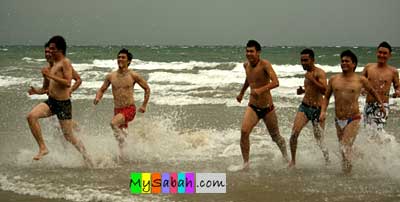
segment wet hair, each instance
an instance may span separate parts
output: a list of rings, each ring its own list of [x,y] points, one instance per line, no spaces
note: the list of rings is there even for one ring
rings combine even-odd
[[[129,64],[128,62],[128,67],[130,65],[130,61],[131,61],[133,57],[132,53],[131,53],[126,49],[125,48],[121,49],[118,53],[118,55],[121,54],[126,54],[128,58]]]
[[[313,50],[307,48],[303,50],[302,50],[300,54],[303,55],[304,54],[308,54],[310,58],[314,59],[314,54]]]
[[[354,72],[357,66],[358,61],[357,57],[353,52],[349,50],[346,50],[342,52],[340,56],[340,58],[342,58],[346,56],[351,58],[353,64],[355,64],[354,70],[353,70]]]
[[[58,35],[57,36],[53,36],[48,42],[49,46],[51,43],[55,43],[57,49],[58,49],[59,51],[60,49],[64,56],[66,53],[66,51],[67,47],[65,39],[62,36]]]
[[[261,51],[261,46],[257,41],[253,40],[249,40],[247,43],[246,47],[250,48],[251,47],[255,47],[256,51]]]
[[[389,43],[385,41],[381,42],[378,46],[378,49],[381,47],[389,49],[389,53],[393,52],[392,51],[392,49]]]

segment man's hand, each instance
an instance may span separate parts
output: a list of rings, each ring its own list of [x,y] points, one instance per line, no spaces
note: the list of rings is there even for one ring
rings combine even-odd
[[[320,122],[324,122],[326,118],[326,112],[321,112],[319,119]]]
[[[143,105],[137,110],[141,113],[145,113],[146,111],[146,106],[143,106]]]
[[[383,115],[383,117],[386,117],[386,110],[383,104],[381,104],[380,107],[380,111]]]
[[[395,98],[399,98],[400,96],[400,90],[396,90],[392,97]]]
[[[47,68],[42,68],[41,72],[42,72],[43,77],[47,77],[50,73],[50,70]]]
[[[98,98],[96,97],[93,102],[94,105],[96,105],[100,102],[100,98]]]
[[[299,88],[297,90],[297,95],[300,95],[306,92],[305,91],[302,87],[303,86],[299,86]]]
[[[260,95],[261,94],[260,89],[251,89],[250,94],[256,97]]]
[[[306,72],[305,77],[307,79],[311,81],[314,81],[315,79],[313,75],[313,72]]]
[[[34,87],[30,86],[30,90],[29,88],[28,93],[30,95],[37,94],[38,93],[36,89]]]
[[[236,99],[240,104],[243,98],[243,94],[241,92],[236,98]]]

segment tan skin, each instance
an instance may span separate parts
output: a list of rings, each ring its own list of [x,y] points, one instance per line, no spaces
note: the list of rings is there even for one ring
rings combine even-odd
[[[37,94],[40,95],[44,94],[48,94],[49,81],[50,80],[45,77],[43,79],[43,83],[41,88],[35,88],[31,86],[29,90],[28,89],[28,94],[31,95]],[[74,84],[71,88],[70,95],[71,96],[73,91],[77,90],[82,83],[79,73],[78,74],[74,68],[72,68],[72,79],[75,80]],[[48,69],[48,71],[50,71],[54,64],[54,60],[52,59],[49,47],[46,47],[45,50],[45,56],[46,60],[48,63],[48,65],[42,68],[42,71],[44,71],[44,69]],[[76,121],[72,120],[73,129],[78,129],[78,124]]]
[[[300,59],[304,70],[306,70],[305,78],[304,83],[304,90],[301,86],[297,91],[298,96],[305,93],[302,102],[310,106],[316,107],[320,107],[327,87],[326,76],[325,72],[319,68],[314,65],[314,59],[309,56],[309,54],[302,54]],[[295,118],[291,136],[290,141],[291,156],[292,158],[289,164],[289,167],[295,167],[296,161],[297,140],[303,127],[310,121],[304,113],[305,112],[297,112]],[[329,160],[328,152],[326,148],[323,143],[323,134],[321,130],[324,128],[325,124],[324,122],[319,122],[319,127],[317,123],[312,122],[314,135],[318,145],[322,151],[327,164]]]
[[[56,46],[54,43],[50,43],[49,48],[49,53],[54,61],[54,65],[51,67],[46,67],[42,69],[42,73],[44,80],[42,89],[35,92],[48,93],[49,96],[57,100],[69,100],[71,92],[70,85],[72,77],[72,66],[70,62]],[[40,160],[45,155],[49,153],[49,152],[44,142],[38,119],[53,116],[48,105],[44,103],[41,103],[34,107],[27,117],[28,123],[32,133],[39,146],[39,151],[37,155],[32,158],[35,160]],[[78,138],[73,135],[72,127],[73,123],[71,118],[70,120],[59,120],[62,131],[66,140],[73,144],[76,148],[83,156],[88,166],[92,166],[92,163],[82,142]],[[31,88],[29,93],[35,93]],[[46,58],[50,56],[46,53]],[[47,86],[49,90],[45,90]]]
[[[362,73],[362,75],[366,77],[374,90],[377,92],[381,100],[385,103],[389,103],[389,94],[392,83],[395,90],[393,96],[395,98],[400,97],[400,90],[399,75],[398,70],[394,67],[387,64],[387,63],[391,56],[391,54],[388,48],[379,47],[377,51],[377,63],[370,63],[366,65]],[[371,94],[367,94],[366,103],[373,103],[377,101]]]
[[[104,93],[111,84],[115,108],[122,108],[134,105],[134,86],[136,83],[144,89],[145,93],[143,102],[141,106],[138,110],[139,112],[144,113],[146,110],[149,99],[150,93],[150,88],[146,81],[138,74],[133,71],[128,69],[128,66],[131,62],[125,53],[118,54],[118,63],[119,69],[107,75],[102,86],[97,92],[96,96],[94,100],[94,104],[97,105],[102,98]],[[120,125],[125,123],[125,118],[123,114],[119,113],[112,118],[110,125],[114,132],[114,135],[119,143],[120,155],[122,159],[126,158],[123,152],[125,145],[125,140],[127,133],[119,128]]]
[[[374,97],[378,102],[382,104],[382,102],[378,94],[373,89],[365,77],[357,75],[354,71],[356,64],[353,63],[350,57],[344,56],[341,60],[342,73],[334,76],[329,80],[328,87],[322,105],[320,120],[325,122],[326,116],[326,112],[330,97],[333,93],[335,100],[335,114],[337,119],[341,120],[345,120],[360,114],[358,100],[362,89],[364,89]],[[353,154],[352,147],[358,132],[360,121],[358,118],[358,120],[354,120],[344,128],[340,128],[338,124],[336,124],[337,135],[341,149],[341,153],[343,158],[342,163],[342,168],[345,173],[351,173],[352,165],[351,166],[352,152]],[[380,111],[384,112],[383,105]]]
[[[247,61],[244,65],[246,73],[246,80],[239,94],[236,99],[239,103],[242,101],[244,94],[248,87],[251,89],[249,103],[261,108],[269,107],[273,105],[272,97],[270,91],[270,90],[279,86],[279,81],[269,61],[260,59],[260,51],[258,51],[253,47],[246,47],[246,53]],[[243,168],[246,169],[249,167],[249,157],[250,147],[249,136],[252,130],[259,121],[259,119],[254,111],[249,107],[247,107],[242,121],[240,145],[244,162]],[[283,157],[287,160],[286,142],[279,132],[277,117],[274,110],[266,114],[264,118],[262,118],[272,139],[276,142],[282,153]]]

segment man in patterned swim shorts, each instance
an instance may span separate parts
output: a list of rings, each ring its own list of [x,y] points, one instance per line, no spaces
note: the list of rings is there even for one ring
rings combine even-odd
[[[394,67],[389,65],[388,62],[391,56],[392,49],[390,45],[386,42],[382,42],[378,46],[376,54],[377,58],[377,63],[370,63],[366,65],[362,73],[362,75],[366,77],[375,91],[377,92],[380,98],[384,102],[383,106],[385,109],[385,113],[380,112],[381,107],[377,101],[368,93],[366,99],[366,104],[364,110],[364,124],[376,128],[378,132],[383,130],[387,120],[389,112],[389,94],[392,83],[395,91],[392,98],[400,97],[400,87],[398,70]]]

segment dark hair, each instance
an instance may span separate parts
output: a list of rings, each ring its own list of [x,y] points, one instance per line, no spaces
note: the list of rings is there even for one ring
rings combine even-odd
[[[129,61],[131,61],[133,57],[133,55],[126,49],[124,48],[120,50],[118,54],[118,55],[122,53],[122,54],[126,54],[128,58],[128,62]],[[130,62],[127,64],[129,65],[130,63]]]
[[[67,46],[66,43],[65,39],[62,36],[58,35],[57,36],[53,36],[48,42],[49,46],[51,43],[55,43],[57,49],[62,51],[63,55],[67,54],[66,53]]]
[[[355,67],[353,71],[355,71],[358,62],[357,57],[353,52],[349,50],[346,50],[342,52],[340,56],[340,58],[342,58],[346,56],[351,58],[353,64],[355,64]]]
[[[313,50],[307,48],[303,50],[302,50],[300,54],[303,55],[304,54],[308,54],[310,58],[314,59],[314,54]]]
[[[47,41],[44,45],[44,48],[48,48],[49,47],[49,43]]]
[[[261,46],[257,41],[253,40],[249,40],[247,43],[246,47],[255,47],[256,51],[261,51]]]
[[[392,51],[392,49],[389,43],[385,41],[381,42],[378,46],[378,49],[381,47],[389,49],[389,53],[393,52]]]

